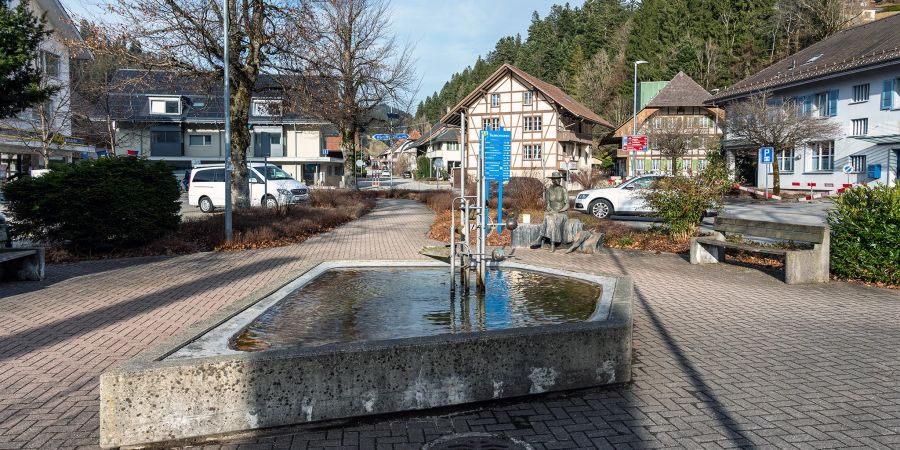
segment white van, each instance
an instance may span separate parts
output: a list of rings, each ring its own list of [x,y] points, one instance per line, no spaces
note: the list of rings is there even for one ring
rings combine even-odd
[[[305,202],[309,200],[309,191],[305,184],[294,179],[289,174],[278,167],[270,164],[254,163],[248,167],[248,175],[250,182],[251,205],[257,206],[276,207],[280,204],[292,204]],[[197,206],[204,212],[212,212],[215,208],[225,206],[225,169],[224,164],[198,166],[193,169],[188,187],[188,198],[189,204]]]

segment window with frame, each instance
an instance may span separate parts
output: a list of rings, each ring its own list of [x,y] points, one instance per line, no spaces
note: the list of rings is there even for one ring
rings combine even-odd
[[[852,120],[853,136],[863,136],[867,135],[868,131],[868,118],[862,118],[860,119],[856,119]]]
[[[659,172],[660,170],[660,160],[658,159],[652,159],[651,168],[651,170],[655,172]]]
[[[780,172],[794,172],[794,163],[795,159],[793,150],[782,150],[781,152],[777,152],[776,155],[778,159],[778,164]],[[769,173],[772,173],[771,167],[770,169]]]
[[[824,141],[824,142],[813,143],[812,154],[812,171],[833,171],[834,167],[834,141]]]
[[[212,135],[205,135],[193,134],[189,136],[189,146],[211,146],[212,142]]]
[[[859,155],[855,156],[850,156],[850,163],[854,169],[854,173],[862,173],[867,171],[866,159],[866,155]]]
[[[527,144],[523,146],[524,156],[525,160],[542,160],[542,144]]]
[[[533,101],[533,91],[526,91],[522,93],[522,99],[523,105],[528,106],[532,105]]]
[[[152,131],[152,144],[177,144],[181,142],[181,133],[178,131]]]
[[[542,130],[542,116],[525,116],[524,119],[524,131],[529,132],[538,131]]]
[[[832,117],[837,115],[837,103],[839,92],[838,90],[832,90],[815,94],[815,104],[818,115],[822,117]]]
[[[181,104],[179,99],[175,98],[150,98],[150,114],[157,114],[176,115],[181,113],[180,108]]]
[[[42,50],[40,54],[41,61],[40,62],[43,73],[49,76],[56,78],[60,76],[60,56],[46,50]]]
[[[706,169],[708,165],[708,160],[704,159],[699,159],[698,162],[698,170],[702,171]]]
[[[866,84],[857,85],[853,86],[853,101],[858,103],[859,102],[867,102],[869,99],[869,90],[870,86],[867,82]]]
[[[252,107],[251,111],[253,116],[263,117],[280,116],[282,112],[282,104],[281,100],[264,100],[262,99],[258,100],[254,99],[252,102]]]
[[[491,108],[492,107],[499,107],[500,103],[500,95],[498,94],[491,94],[490,99]]]
[[[500,130],[499,118],[483,118],[483,130]]]
[[[683,173],[688,173],[691,169],[691,159],[682,159],[682,161],[681,168]]]

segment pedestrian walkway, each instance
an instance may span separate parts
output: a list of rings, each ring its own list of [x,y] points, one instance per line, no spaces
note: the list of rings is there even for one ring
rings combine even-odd
[[[681,256],[609,250],[597,255],[568,255],[537,250],[518,250],[515,255],[521,262],[593,273],[627,273],[635,279],[634,381],[626,386],[351,421],[271,430],[214,443],[225,448],[415,448],[449,433],[486,432],[516,437],[538,448],[648,447],[710,447],[898,448],[900,439],[900,292],[836,282],[820,285],[789,286],[763,271],[732,265],[691,266]],[[385,200],[368,216],[295,246],[247,252],[194,254],[182,257],[95,262],[51,267],[46,282],[0,285],[0,317],[5,325],[0,346],[0,448],[29,448],[95,446],[98,441],[98,375],[111,365],[129,357],[263,285],[327,259],[416,259],[419,248],[431,242],[424,236],[433,216],[425,207],[407,200]]]

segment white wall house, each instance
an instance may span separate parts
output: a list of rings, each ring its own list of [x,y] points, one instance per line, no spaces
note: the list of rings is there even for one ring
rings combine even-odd
[[[83,152],[93,152],[93,147],[86,145],[83,140],[72,136],[70,66],[74,63],[73,58],[90,59],[92,55],[81,47],[82,38],[62,4],[57,0],[29,0],[27,4],[35,15],[46,17],[46,28],[51,32],[41,44],[37,64],[43,71],[42,85],[59,87],[58,92],[42,105],[24,111],[17,116],[0,121],[0,181],[17,172],[26,172],[30,169],[44,168],[45,162],[41,156],[45,148],[50,150],[50,160],[69,162],[82,156]],[[15,7],[20,2],[13,0],[9,7]]]
[[[872,183],[895,185],[900,165],[900,15],[890,17],[843,31],[809,47],[720,92],[711,102],[725,107],[727,113],[729,103],[759,92],[768,92],[774,99],[793,100],[807,113],[840,123],[842,134],[834,139],[823,139],[803,148],[791,150],[775,149],[779,161],[781,189],[835,191],[845,184]],[[773,177],[767,165],[756,164],[756,185],[772,187]],[[843,168],[848,165],[852,167],[852,173],[844,173]],[[726,133],[726,149],[730,148]],[[740,143],[732,143],[733,151]]]
[[[165,72],[137,70],[119,70],[114,84],[122,88],[111,96],[116,124],[117,146],[121,154],[126,152],[168,162],[177,170],[190,168],[194,165],[223,162],[228,151],[224,144],[224,112],[220,85]],[[343,160],[340,150],[336,148],[329,149],[326,142],[332,126],[320,118],[294,111],[286,106],[276,83],[263,77],[261,84],[269,86],[259,88],[252,98],[250,115],[251,143],[247,150],[249,162],[262,162],[268,154],[268,162],[280,167],[299,180],[312,184],[337,185],[343,174]]]
[[[460,112],[466,112],[466,157],[467,177],[475,178],[481,131],[488,129],[502,129],[511,131],[511,176],[543,178],[558,170],[579,170],[590,168],[593,133],[605,134],[613,127],[610,123],[566,94],[559,88],[535,77],[510,64],[505,64],[454,107],[441,119],[441,123],[458,127],[460,123]]]
[[[426,132],[422,137],[413,143],[420,153],[424,154],[429,161],[432,177],[437,177],[450,174],[453,168],[460,167],[462,153],[460,149],[458,128],[450,128],[443,124],[439,123]]]

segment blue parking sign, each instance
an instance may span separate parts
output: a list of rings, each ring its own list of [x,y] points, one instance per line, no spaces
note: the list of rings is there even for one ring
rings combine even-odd
[[[774,160],[774,147],[761,147],[760,150],[760,164],[772,164]]]

